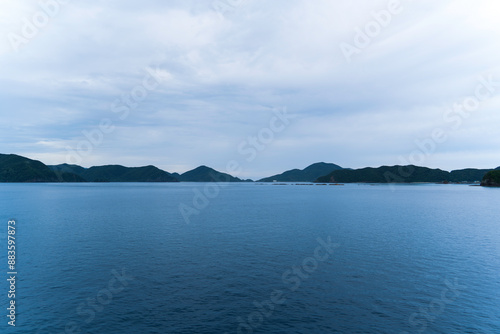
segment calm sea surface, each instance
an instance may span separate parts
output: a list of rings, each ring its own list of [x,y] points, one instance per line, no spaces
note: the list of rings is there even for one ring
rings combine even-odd
[[[212,184],[0,184],[0,278],[0,333],[215,333],[396,333],[500,333],[500,190],[460,185],[401,185],[289,186],[246,184],[227,184],[220,188]],[[8,326],[7,221],[16,218],[16,327]]]

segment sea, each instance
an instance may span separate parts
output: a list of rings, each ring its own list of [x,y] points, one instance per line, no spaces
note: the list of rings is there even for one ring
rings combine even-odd
[[[379,333],[402,334],[425,333],[469,333],[500,334],[500,189],[461,185],[413,184],[392,185],[362,184],[328,185],[239,183],[63,183],[57,184],[0,184],[0,333],[58,334],[67,333],[124,334],[170,333],[187,334],[279,333],[285,334],[332,333]]]

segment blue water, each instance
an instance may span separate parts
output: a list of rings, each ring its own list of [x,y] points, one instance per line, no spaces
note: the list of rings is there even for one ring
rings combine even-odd
[[[284,186],[249,184],[229,184],[219,189],[211,184],[177,184],[0,184],[0,255],[2,284],[0,290],[0,333],[287,333],[500,333],[500,190],[460,185],[406,185]],[[16,303],[16,328],[7,325],[7,220],[16,218],[17,264]],[[179,210],[181,203],[192,208],[188,224]],[[194,208],[193,199],[198,190],[211,196],[205,200],[198,198]]]

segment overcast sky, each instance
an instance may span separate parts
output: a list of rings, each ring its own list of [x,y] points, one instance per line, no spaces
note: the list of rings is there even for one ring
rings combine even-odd
[[[0,122],[1,153],[15,153],[51,164],[77,162],[83,166],[118,164],[130,166],[155,165],[170,172],[183,172],[203,164],[225,172],[228,161],[236,161],[243,169],[240,177],[258,178],[321,161],[330,162],[352,168],[410,163],[449,170],[468,167],[490,168],[500,166],[500,3],[496,0],[385,1],[363,0],[346,1],[334,0],[161,0],[58,1],[2,0],[0,4]]]

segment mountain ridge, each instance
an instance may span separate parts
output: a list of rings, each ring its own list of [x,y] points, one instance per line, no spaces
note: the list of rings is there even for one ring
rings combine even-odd
[[[480,182],[483,178],[485,174],[493,169],[475,169],[471,168],[459,170],[454,170],[450,172],[439,169],[435,169],[410,165],[403,166],[399,165],[392,166],[370,167],[350,170],[350,169],[337,170],[318,179],[314,182],[323,183],[412,183],[421,182],[444,183],[454,182],[457,183],[465,183]]]
[[[120,165],[112,165],[94,166],[89,168],[85,168],[77,165],[70,165],[64,164],[62,165],[50,166],[48,167],[54,170],[67,171],[78,175],[88,182],[178,182],[178,180],[169,173],[151,165],[139,167],[127,167]]]
[[[151,165],[139,167],[127,167],[120,165],[113,165],[95,166],[87,168],[77,165],[64,164],[56,165],[45,165],[43,162],[14,154],[0,154],[0,182],[140,182],[245,182],[253,180],[244,180],[203,165],[181,174],[168,172]],[[355,183],[353,182],[380,183],[393,182],[397,183],[410,182],[465,183],[480,182],[488,172],[499,169],[477,169],[471,168],[448,171],[411,165],[407,166],[392,166],[370,167],[358,169],[343,168],[335,164],[319,162],[302,169],[294,169],[266,178],[261,179],[257,182],[271,182],[275,180],[281,182]],[[329,172],[312,179],[312,177],[326,170]]]
[[[486,173],[482,180],[481,185],[481,186],[490,187],[500,187],[500,168],[497,168],[497,169],[490,171]]]
[[[226,173],[220,172],[212,168],[203,165],[188,171],[182,174],[177,173],[175,175],[180,182],[245,182],[245,181]]]
[[[38,182],[83,182],[84,180],[80,177],[72,173],[68,173],[64,172],[56,173],[40,161],[31,159],[14,154],[0,154],[0,182],[31,182],[29,183]]]
[[[257,182],[271,182],[275,181],[280,182],[313,182],[318,178],[331,172],[335,170],[344,169],[338,165],[331,163],[319,162],[310,165],[302,170],[296,169],[288,170],[280,174],[278,174],[258,180]]]

